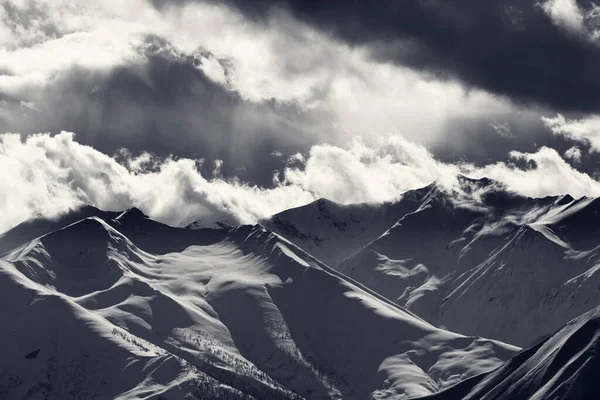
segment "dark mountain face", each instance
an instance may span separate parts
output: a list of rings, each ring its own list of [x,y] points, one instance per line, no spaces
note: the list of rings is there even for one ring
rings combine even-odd
[[[176,228],[158,223],[134,208],[122,213],[97,214],[43,234],[7,252],[0,261],[0,301],[11,306],[0,311],[0,339],[11,345],[0,360],[0,398],[18,399],[28,392],[49,398],[142,398],[288,399],[313,398],[333,399],[402,398],[432,393],[497,366],[520,350],[516,347],[477,337],[467,337],[434,327],[403,308],[327,266],[279,236],[260,226],[200,230]],[[42,224],[24,225],[22,234],[29,237],[39,235]]]
[[[598,352],[600,345],[600,307],[589,312],[571,321],[548,338],[515,356],[500,367],[496,369],[465,381],[449,389],[422,399],[437,400],[452,400],[467,399],[487,400],[491,399],[500,400],[533,398],[540,399],[591,399],[600,398],[600,389],[596,383],[597,372],[600,367],[600,358]]]
[[[573,199],[570,195],[537,199],[524,197],[510,192],[497,182],[487,179],[474,179],[459,177],[457,186],[448,188],[435,184],[419,190],[408,192],[397,202],[379,206],[352,205],[344,206],[329,202],[319,206],[318,202],[278,214],[264,224],[308,252],[329,262],[335,269],[356,280],[434,324],[471,335],[479,335],[525,346],[550,333],[572,318],[600,304],[595,265],[598,259],[597,204],[595,199]],[[360,215],[357,210],[370,210]]]
[[[458,177],[458,186],[449,188],[436,184],[405,193],[397,203],[340,205],[324,199],[279,214],[255,226],[225,227],[218,229],[183,229],[160,224],[136,209],[110,213],[86,206],[52,221],[39,219],[21,224],[0,237],[0,301],[11,306],[0,313],[0,338],[12,344],[0,362],[1,397],[11,399],[30,393],[68,399],[70,387],[83,397],[180,398],[189,394],[213,398],[334,399],[402,399],[430,395],[432,399],[594,398],[599,395],[593,382],[600,331],[600,279],[597,273],[600,256],[596,232],[597,200],[567,196],[532,199],[513,194],[492,180]],[[506,343],[532,347],[516,355],[519,348]]]
[[[95,216],[103,218],[115,218],[120,214],[119,212],[103,211],[91,206],[82,206],[63,215],[55,219],[40,218],[36,218],[23,222],[10,230],[0,235],[0,255],[33,239],[76,222],[84,218]]]
[[[435,188],[434,184],[424,188],[405,193],[400,201],[393,203],[373,204],[363,203],[359,204],[341,205],[326,199],[320,199],[305,206],[286,210],[260,222],[261,225],[282,236],[327,264],[335,266],[371,241],[375,240],[390,228],[397,221],[405,215],[417,209],[428,194]]]

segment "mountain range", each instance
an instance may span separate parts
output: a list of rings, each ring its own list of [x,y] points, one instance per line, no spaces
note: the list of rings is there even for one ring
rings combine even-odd
[[[254,225],[208,229],[182,228],[163,225],[134,208],[124,211],[102,211],[88,205],[53,220],[39,218],[26,221],[0,236],[0,336],[7,345],[0,360],[0,398],[13,399],[191,399],[381,399],[430,398],[434,399],[595,398],[598,394],[592,377],[599,364],[597,354],[600,323],[597,233],[599,204],[596,199],[561,196],[537,199],[518,196],[492,180],[461,177],[451,188],[437,183],[406,193],[394,203],[341,205],[324,199],[274,215]]]

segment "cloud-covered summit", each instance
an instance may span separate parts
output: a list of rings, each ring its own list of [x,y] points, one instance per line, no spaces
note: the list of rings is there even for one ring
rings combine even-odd
[[[0,3],[0,157],[6,165],[0,202],[10,209],[0,224],[3,229],[35,214],[51,215],[84,202],[107,208],[138,206],[162,221],[178,225],[193,217],[248,222],[321,196],[345,203],[359,201],[379,202],[397,198],[405,190],[460,173],[497,178],[518,191],[532,196],[570,192],[574,195],[596,194],[598,159],[598,6],[573,0],[480,2],[403,1],[304,2],[299,0],[223,1],[138,0],[110,2],[96,0],[7,0]]]
[[[273,187],[267,188],[213,175],[202,174],[201,161],[187,158],[158,158],[147,153],[136,157],[124,152],[111,157],[91,147],[78,143],[73,133],[63,132],[57,135],[41,134],[31,136],[24,141],[16,134],[0,134],[0,170],[7,171],[0,182],[0,208],[11,211],[0,215],[0,233],[25,220],[37,216],[53,217],[84,204],[92,205],[105,210],[121,210],[136,206],[154,218],[173,225],[184,225],[197,220],[201,226],[213,226],[220,221],[230,224],[249,224],[286,209],[306,204],[319,198],[327,198],[343,204],[363,202],[377,203],[398,200],[405,191],[426,186],[435,180],[451,189],[461,173],[475,178],[490,177],[505,185],[507,189],[532,197],[570,193],[575,197],[600,195],[600,183],[574,168],[553,149],[543,148],[535,153],[511,152],[508,163],[500,162],[478,167],[468,163],[453,164],[441,162],[422,146],[398,136],[389,136],[370,146],[358,139],[343,147],[326,144],[315,145],[306,154],[298,154],[286,160],[288,166],[275,173]]]

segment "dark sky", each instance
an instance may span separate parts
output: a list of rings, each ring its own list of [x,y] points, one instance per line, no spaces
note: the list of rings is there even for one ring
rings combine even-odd
[[[540,2],[531,1],[411,0],[356,1],[336,0],[322,2],[306,0],[224,0],[239,8],[251,19],[262,21],[272,8],[280,7],[290,11],[298,18],[354,46],[369,45],[373,57],[421,70],[439,79],[457,79],[466,85],[476,87],[508,98],[518,104],[545,106],[563,112],[584,113],[600,111],[600,47],[597,40],[591,40],[587,35],[600,25],[598,17],[583,22],[583,32],[573,32],[552,20],[544,10]],[[587,1],[577,1],[583,14],[591,13],[594,3]]]
[[[405,191],[437,181],[451,182],[460,173],[492,177],[515,191],[534,197],[570,193],[576,196],[600,196],[600,8],[594,1],[356,0],[305,1],[297,0],[136,0],[117,2],[101,0],[6,0],[0,2],[0,205],[9,211],[0,214],[0,232],[36,215],[53,217],[84,203],[111,210],[137,206],[156,219],[176,226],[200,219],[206,227],[217,222],[254,223],[265,216],[324,197],[341,203],[394,201]]]
[[[282,158],[270,155],[276,150],[288,155],[307,150],[316,139],[317,121],[292,103],[264,102],[256,103],[244,100],[234,91],[230,91],[207,78],[203,72],[194,66],[202,59],[177,52],[167,41],[149,35],[144,40],[145,65],[143,71],[136,66],[124,65],[100,72],[74,66],[41,90],[36,100],[36,112],[27,112],[27,117],[0,122],[2,132],[19,132],[24,133],[72,131],[76,133],[78,141],[110,154],[123,147],[134,154],[149,151],[160,156],[173,155],[177,157],[202,158],[206,160],[204,173],[210,174],[213,168],[212,160],[223,160],[222,174],[263,185],[271,185],[273,170],[281,166]],[[19,113],[23,110],[20,98],[6,95],[4,104]]]
[[[371,63],[396,65],[417,72],[424,81],[459,84],[463,90],[482,92],[509,108],[500,117],[478,113],[445,116],[433,138],[424,143],[442,161],[468,160],[479,165],[504,160],[511,150],[531,152],[544,145],[555,148],[561,154],[574,145],[587,146],[551,133],[539,118],[562,113],[568,118],[584,118],[600,110],[600,45],[594,36],[600,21],[591,1],[577,1],[580,19],[574,21],[561,5],[572,0],[530,1],[415,0],[390,1],[227,0],[207,3],[235,8],[247,25],[274,33],[274,26],[285,31],[289,18],[350,49],[365,51]],[[25,86],[21,91],[0,87],[0,131],[24,133],[76,131],[78,141],[111,155],[122,146],[135,154],[146,150],[161,156],[204,158],[205,174],[212,170],[214,159],[224,160],[223,175],[264,186],[271,186],[273,171],[285,167],[285,157],[298,152],[306,153],[313,144],[326,141],[343,147],[349,140],[332,127],[341,121],[332,114],[332,106],[309,107],[301,101],[288,98],[249,99],[234,85],[225,86],[210,79],[198,66],[207,57],[218,61],[226,72],[234,73],[257,54],[247,54],[246,60],[219,58],[206,49],[181,50],[159,31],[142,34],[137,50],[144,63],[126,61],[101,69],[74,63],[36,88]],[[5,43],[4,49],[27,48],[74,33],[52,18],[53,3],[34,2],[26,9],[7,2],[3,4],[5,26],[20,40]],[[161,14],[188,12],[181,8],[204,2],[155,0],[150,3]],[[296,57],[285,61],[290,80],[301,78],[304,59]],[[322,84],[313,99],[328,98],[334,85]],[[597,166],[594,157],[584,157],[580,169],[590,172]],[[322,63],[333,65],[346,62],[334,55],[324,55]],[[493,124],[508,126],[510,137],[498,133]],[[18,73],[0,64],[0,70],[6,78]],[[386,120],[373,111],[373,120]],[[226,38],[228,27],[218,27]],[[249,79],[271,79],[249,75]],[[552,3],[558,4],[554,15]],[[419,140],[419,133],[410,136]]]

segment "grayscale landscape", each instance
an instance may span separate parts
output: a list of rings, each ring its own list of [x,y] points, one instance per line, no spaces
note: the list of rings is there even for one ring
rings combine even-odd
[[[261,400],[563,400],[600,398],[600,198],[600,3],[576,0],[439,1],[177,0],[0,0],[0,400],[214,400],[228,399]]]

